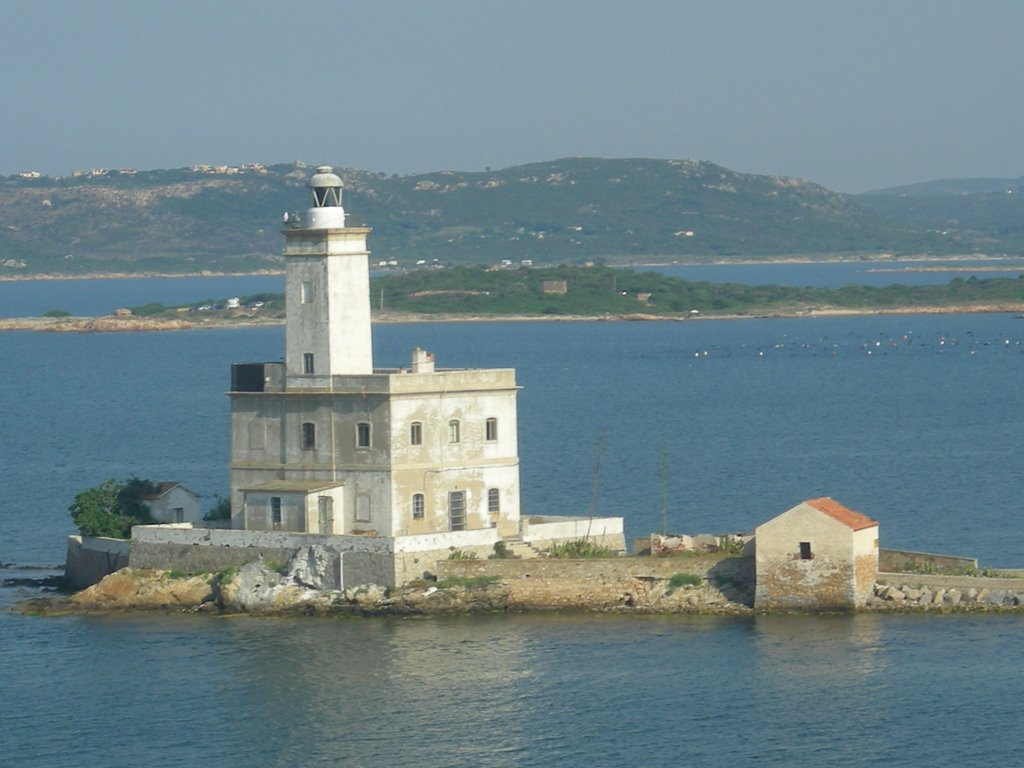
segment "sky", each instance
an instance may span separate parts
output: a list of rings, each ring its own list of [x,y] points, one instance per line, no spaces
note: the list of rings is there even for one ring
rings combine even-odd
[[[658,0],[368,1],[68,0],[0,0],[0,176],[32,169],[53,176],[91,168],[175,168],[197,163],[228,164],[306,161],[403,175],[441,170],[480,171],[571,156],[640,157],[707,160],[739,172],[800,177],[848,193],[951,177],[1017,177],[1024,174],[1024,3],[1019,0],[712,0]]]

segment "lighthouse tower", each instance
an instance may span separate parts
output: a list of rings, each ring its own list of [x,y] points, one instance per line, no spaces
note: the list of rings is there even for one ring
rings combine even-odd
[[[286,294],[286,375],[288,388],[321,388],[329,385],[331,376],[373,374],[367,240],[370,228],[346,227],[344,210],[341,204],[343,183],[330,166],[321,166],[308,182],[313,206],[307,211],[305,226],[285,228]]]

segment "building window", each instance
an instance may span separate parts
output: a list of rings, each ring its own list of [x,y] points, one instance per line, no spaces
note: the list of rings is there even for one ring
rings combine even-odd
[[[811,542],[800,542],[799,547],[801,560],[808,560],[813,558],[811,548]]]
[[[410,430],[410,445],[422,445],[422,424],[419,422],[412,422]]]
[[[263,450],[266,446],[266,423],[261,420],[255,420],[248,423],[248,434],[249,448],[252,450]]]
[[[371,503],[370,496],[361,495],[356,497],[356,501],[355,518],[357,522],[372,522]]]
[[[500,512],[500,493],[498,488],[490,488],[488,491],[488,512],[493,513]]]
[[[302,424],[301,441],[301,447],[305,450],[311,450],[316,448],[316,425],[311,422],[306,422]]]
[[[176,523],[184,523],[184,507],[173,507],[174,521]]]
[[[490,442],[497,441],[498,437],[498,423],[496,418],[487,418],[485,425],[485,439]]]
[[[271,497],[270,502],[271,522],[273,529],[278,530],[281,528],[282,520],[282,505],[280,497]]]
[[[303,282],[301,285],[301,303],[306,304],[312,303],[313,299],[313,287],[312,282]]]
[[[424,494],[417,493],[412,496],[412,515],[414,519],[424,519],[425,503],[425,499]]]
[[[457,420],[451,420],[449,423],[449,443],[456,443],[460,442],[460,422]]]
[[[465,491],[451,491],[448,495],[449,531],[460,531],[465,530],[466,522],[465,509],[466,511],[466,495]]]
[[[366,422],[361,422],[357,424],[357,447],[362,448],[369,448],[371,441],[371,425]]]
[[[307,352],[303,354],[303,370],[304,374],[312,374],[315,372],[314,359],[313,353]]]

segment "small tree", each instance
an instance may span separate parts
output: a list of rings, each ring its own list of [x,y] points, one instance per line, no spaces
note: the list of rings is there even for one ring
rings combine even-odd
[[[157,488],[151,481],[133,478],[125,483],[108,480],[95,487],[88,489],[77,494],[69,508],[72,519],[82,535],[118,538],[130,538],[132,525],[156,523],[141,498]]]
[[[224,497],[219,494],[215,494],[215,498],[216,502],[212,508],[203,515],[203,520],[208,521],[223,520],[227,520],[231,518],[231,503],[229,498]]]

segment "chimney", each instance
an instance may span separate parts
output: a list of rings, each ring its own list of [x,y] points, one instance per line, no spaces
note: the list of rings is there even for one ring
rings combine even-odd
[[[413,352],[412,361],[412,373],[429,373],[434,372],[435,368],[433,354],[417,347]]]

